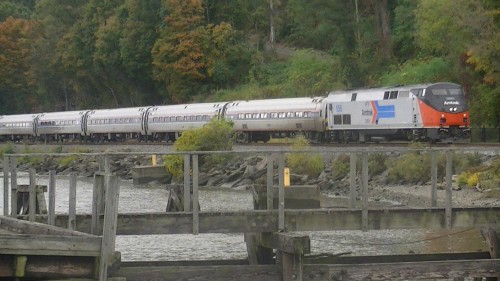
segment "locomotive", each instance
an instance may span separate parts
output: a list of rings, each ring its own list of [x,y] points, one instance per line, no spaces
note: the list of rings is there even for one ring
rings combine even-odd
[[[308,97],[205,103],[75,111],[11,115],[0,116],[0,141],[19,141],[28,139],[45,141],[84,140],[99,142],[132,139],[160,141],[175,141],[185,130],[202,127],[213,118],[225,118],[233,122],[237,142],[247,142],[268,141],[272,138],[292,137],[296,134],[303,134],[312,141],[323,142],[360,142],[402,139],[406,140],[445,141],[465,141],[470,139],[469,113],[462,86],[451,83],[434,83],[403,86],[338,91],[330,92],[326,97]]]

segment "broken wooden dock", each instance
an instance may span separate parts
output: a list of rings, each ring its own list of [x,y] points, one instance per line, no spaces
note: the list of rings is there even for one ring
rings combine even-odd
[[[164,213],[117,213],[119,182],[106,168],[96,172],[93,197],[92,214],[75,214],[75,203],[70,200],[68,214],[54,216],[51,195],[55,189],[55,173],[50,173],[48,215],[36,214],[35,200],[31,200],[27,215],[21,215],[12,209],[8,218],[9,208],[4,205],[4,215],[0,220],[0,278],[50,280],[76,279],[93,280],[155,280],[159,281],[184,280],[290,281],[295,280],[329,281],[340,280],[401,280],[431,278],[435,279],[448,278],[482,277],[493,278],[500,276],[500,262],[497,230],[500,220],[500,206],[458,208],[451,205],[451,157],[447,157],[446,188],[450,190],[445,206],[439,207],[434,205],[428,208],[371,208],[368,204],[368,178],[367,152],[361,152],[362,161],[361,182],[362,197],[360,209],[356,207],[337,209],[285,209],[284,167],[284,152],[277,153],[279,178],[276,209],[274,208],[273,157],[269,155],[267,192],[265,197],[258,197],[267,202],[263,210],[227,212],[204,212],[199,210],[198,189],[198,152],[185,153],[184,187],[182,201],[178,208],[183,207],[182,212]],[[484,229],[486,240],[491,248],[489,252],[424,255],[410,255],[363,257],[311,257],[310,236],[290,232],[302,231],[403,229],[440,229],[457,227]],[[119,253],[115,252],[115,235],[181,234],[179,233],[244,233],[249,257],[245,260],[150,262],[121,262]],[[9,202],[9,172],[15,176],[16,163],[7,156],[4,160],[4,202]],[[76,188],[76,175],[72,175],[70,183],[70,196]],[[31,196],[36,194],[34,179],[29,188]],[[350,158],[356,163],[357,154]],[[32,170],[30,178],[35,177]]]

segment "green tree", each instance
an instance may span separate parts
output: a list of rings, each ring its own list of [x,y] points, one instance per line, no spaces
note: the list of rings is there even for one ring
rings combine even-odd
[[[0,114],[9,114],[21,112],[30,112],[36,109],[32,93],[32,86],[33,82],[27,74],[29,70],[31,54],[30,39],[33,29],[33,24],[27,20],[19,19],[9,18],[0,24]]]

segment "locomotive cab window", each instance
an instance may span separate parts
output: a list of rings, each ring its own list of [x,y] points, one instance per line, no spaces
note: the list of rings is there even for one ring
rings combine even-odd
[[[390,92],[389,91],[385,91],[384,94],[383,100],[384,99],[385,100],[389,99],[389,96]]]
[[[396,99],[398,95],[398,91],[392,91],[391,90],[389,99]]]
[[[351,96],[351,101],[356,101],[357,95],[357,93],[353,93]]]
[[[342,116],[340,115],[334,115],[333,117],[334,125],[341,125],[342,123]]]
[[[405,98],[409,97],[409,91],[400,91],[398,97],[399,98]]]
[[[342,123],[345,125],[350,125],[351,123],[351,115],[347,114],[343,115],[342,116]]]

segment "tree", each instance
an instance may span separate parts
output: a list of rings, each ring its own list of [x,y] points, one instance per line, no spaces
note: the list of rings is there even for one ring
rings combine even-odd
[[[35,110],[35,103],[32,93],[32,88],[33,82],[28,75],[30,64],[31,52],[29,39],[33,29],[32,23],[26,20],[20,19],[15,19],[11,17],[0,23],[0,80],[0,110],[1,114],[9,114],[21,112],[31,112]]]
[[[175,102],[181,102],[186,101],[197,93],[215,74],[216,66],[221,66],[220,62],[225,63],[234,35],[232,27],[229,23],[212,24],[204,25],[204,11],[201,0],[180,1],[176,0],[166,0],[166,6],[168,10],[168,14],[165,19],[166,25],[162,30],[153,48],[153,62],[155,79],[164,83],[171,99]]]

